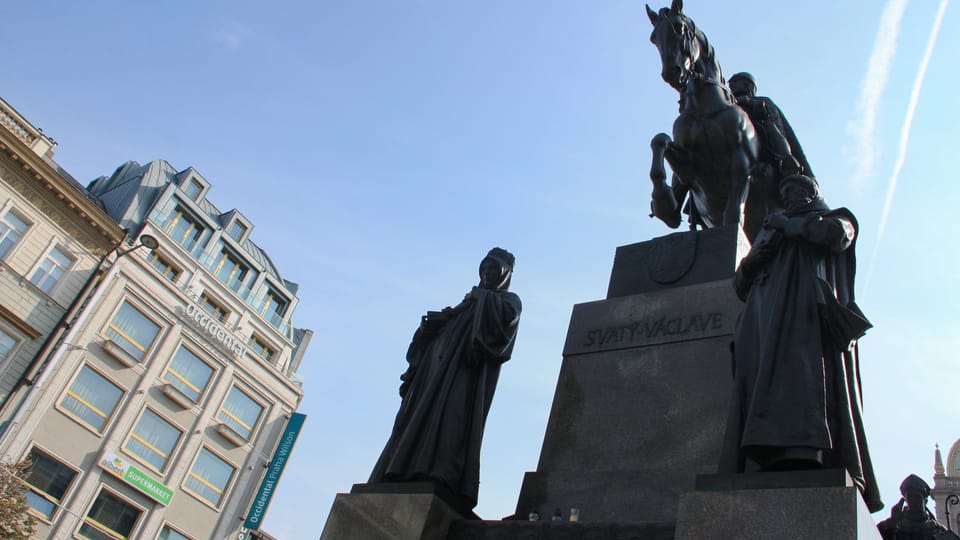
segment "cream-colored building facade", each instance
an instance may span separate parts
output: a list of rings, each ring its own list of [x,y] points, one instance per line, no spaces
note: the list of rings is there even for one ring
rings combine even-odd
[[[34,462],[26,480],[28,501],[40,522],[35,538],[109,540],[129,538],[156,540],[246,539],[256,537],[242,527],[280,441],[304,394],[296,372],[313,332],[293,327],[298,285],[283,278],[265,251],[250,239],[254,224],[237,210],[221,212],[207,199],[212,185],[195,169],[177,170],[161,159],[142,165],[127,161],[111,175],[95,179],[86,190],[117,230],[127,230],[130,239],[156,238],[155,250],[129,241],[100,261],[94,254],[77,258],[76,265],[97,272],[98,279],[66,281],[52,291],[69,304],[73,295],[76,306],[68,328],[50,352],[17,408],[12,408],[0,445],[0,456],[11,462],[28,457]],[[23,275],[30,275],[29,251],[44,251],[23,241],[8,263]],[[19,214],[37,223],[28,207]]]
[[[86,191],[52,160],[55,143],[24,118],[7,102],[0,98],[0,436],[8,427],[9,421],[43,368],[43,363],[64,331],[66,323],[79,306],[75,300],[90,283],[99,267],[126,235]]]

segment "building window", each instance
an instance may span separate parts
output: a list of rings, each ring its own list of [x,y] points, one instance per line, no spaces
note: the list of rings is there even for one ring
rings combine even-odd
[[[241,258],[227,249],[223,249],[219,258],[216,260],[213,272],[219,280],[235,292],[239,292],[243,282],[250,270],[248,266],[243,262]]]
[[[178,268],[154,251],[152,251],[148,257],[148,263],[152,266],[170,281],[175,282],[180,274],[180,270]]]
[[[187,197],[192,200],[196,201],[203,189],[203,186],[196,180],[191,178],[184,187],[184,192]]]
[[[130,537],[142,513],[141,509],[133,505],[111,492],[101,488],[100,492],[88,512],[77,534],[78,537],[91,540],[122,540]]]
[[[140,458],[147,464],[156,470],[162,472],[170,456],[180,439],[182,431],[162,418],[156,413],[150,409],[144,409],[143,413],[130,435],[126,443],[125,448],[128,452]]]
[[[201,294],[200,300],[200,304],[202,308],[217,320],[221,322],[225,321],[229,313],[228,311],[210,297],[206,292]]]
[[[101,432],[116,408],[123,394],[123,390],[92,369],[88,365],[84,365],[62,398],[60,404],[61,409],[96,431]]]
[[[190,351],[181,345],[173,357],[162,378],[193,401],[198,402],[205,389],[215,369],[203,361]]]
[[[224,495],[236,469],[227,462],[216,455],[205,447],[202,447],[184,483],[184,489],[217,507],[223,499]]]
[[[229,393],[217,415],[218,419],[246,439],[249,440],[263,410],[262,406],[234,385]]]
[[[16,339],[5,331],[3,328],[0,328],[0,368],[4,365],[5,361],[10,358],[18,343]]]
[[[237,220],[234,220],[229,227],[227,233],[233,239],[238,242],[242,239],[247,230],[247,228],[244,224]]]
[[[4,259],[6,256],[19,241],[25,233],[29,227],[28,223],[16,214],[12,210],[8,210],[0,220],[0,259]]]
[[[46,520],[51,520],[56,510],[60,505],[63,498],[77,474],[77,472],[52,457],[33,447],[28,457],[31,463],[24,479],[28,488],[25,493],[31,512]]]
[[[165,525],[158,536],[158,540],[191,540],[191,538],[183,534],[167,525]]]
[[[105,335],[138,361],[142,360],[146,352],[153,342],[160,330],[160,326],[155,323],[127,302],[124,301],[105,331]]]
[[[173,218],[167,228],[167,232],[173,240],[180,244],[189,251],[195,246],[203,234],[204,228],[200,225],[199,220],[192,217],[181,207],[177,207]]]
[[[287,299],[273,288],[268,288],[263,307],[261,311],[262,316],[276,326],[282,319],[287,307],[288,303]]]
[[[251,349],[259,356],[268,362],[271,362],[276,352],[255,335],[251,335],[248,344]]]
[[[45,293],[50,294],[54,288],[74,262],[73,258],[59,246],[54,246],[31,276],[30,281]]]

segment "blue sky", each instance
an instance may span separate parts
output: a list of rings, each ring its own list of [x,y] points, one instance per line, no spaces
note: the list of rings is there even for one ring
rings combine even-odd
[[[649,217],[649,140],[672,125],[677,94],[659,79],[660,67],[642,2],[357,0],[348,2],[173,2],[15,3],[4,7],[4,75],[0,95],[60,143],[55,159],[84,183],[126,162],[164,158],[181,170],[193,165],[214,185],[210,197],[221,209],[238,208],[256,224],[252,238],[266,248],[286,278],[302,284],[296,324],[316,331],[303,365],[307,425],[267,517],[265,529],[284,539],[318,538],[334,495],[366,479],[391,430],[406,347],[422,312],[456,303],[477,280],[477,264],[489,248],[499,244],[518,257],[512,287],[525,302],[515,357],[504,367],[488,422],[483,450],[479,515],[492,519],[512,514],[524,472],[535,469],[557,377],[571,306],[604,297],[615,247],[672,232]],[[878,476],[888,507],[897,501],[899,481],[912,472],[932,481],[933,444],[949,447],[960,435],[956,422],[958,258],[951,214],[960,202],[953,148],[960,131],[956,67],[948,53],[960,49],[957,8],[939,0],[769,2],[745,0],[735,3],[687,1],[685,10],[710,38],[726,75],[747,69],[757,77],[760,93],[777,101],[796,131],[830,204],[849,207],[860,219],[858,297],[874,327],[861,342],[866,423]],[[928,45],[938,19],[942,23],[932,50]],[[885,209],[893,177],[897,187]]]

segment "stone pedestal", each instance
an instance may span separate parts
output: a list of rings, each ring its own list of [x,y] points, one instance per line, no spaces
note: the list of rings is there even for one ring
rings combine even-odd
[[[881,539],[880,535],[859,493],[843,470],[820,471],[718,475],[697,478],[697,489],[681,495],[676,526],[676,540],[824,540]]]
[[[515,515],[522,518],[532,510],[549,517],[555,508],[580,507],[582,522],[626,522],[673,523],[680,495],[693,489],[696,473],[715,473],[726,420],[732,376],[730,345],[741,304],[733,291],[732,278],[744,245],[735,226],[706,231],[679,233],[618,249],[607,299],[574,306],[566,341],[563,361],[537,469],[525,475]]]
[[[444,540],[452,522],[464,518],[433,492],[433,486],[429,483],[405,483],[401,484],[357,484],[351,493],[340,493],[336,497],[321,536],[321,540]]]

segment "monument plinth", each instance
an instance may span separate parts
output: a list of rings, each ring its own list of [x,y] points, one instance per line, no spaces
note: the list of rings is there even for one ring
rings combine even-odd
[[[860,494],[847,473],[841,469],[822,470],[710,475],[697,477],[695,489],[680,497],[675,540],[761,540],[882,539]]]
[[[321,540],[444,540],[452,523],[464,517],[436,493],[435,485],[429,481],[386,484],[355,484],[350,494],[343,493],[337,494],[321,536]]]
[[[575,305],[567,335],[562,364],[537,470],[526,474],[516,510],[520,518],[535,510],[546,516],[556,508],[579,507],[582,522],[619,522],[674,523],[680,495],[693,489],[696,474],[716,473],[730,395],[731,365],[730,344],[741,305],[734,292],[732,280],[744,243],[739,227],[727,226],[706,231],[677,233],[617,249],[608,299]]]

